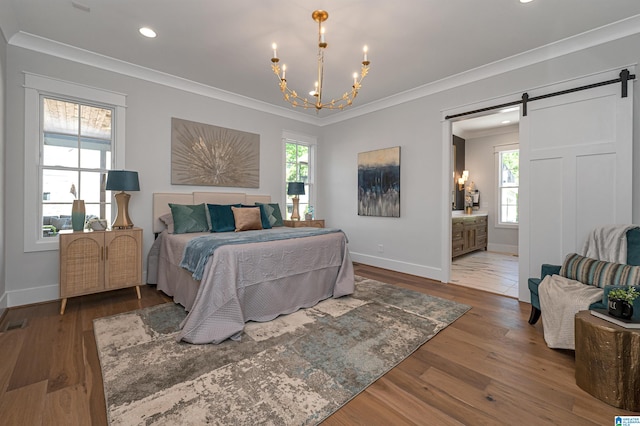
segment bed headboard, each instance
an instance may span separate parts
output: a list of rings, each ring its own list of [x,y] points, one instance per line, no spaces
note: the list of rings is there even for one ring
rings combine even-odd
[[[252,205],[256,202],[267,203],[271,203],[271,197],[268,195],[259,195],[240,193],[212,192],[194,192],[190,193],[153,193],[153,233],[160,233],[166,228],[164,223],[158,218],[165,214],[171,213],[169,203],[182,204],[239,204]]]

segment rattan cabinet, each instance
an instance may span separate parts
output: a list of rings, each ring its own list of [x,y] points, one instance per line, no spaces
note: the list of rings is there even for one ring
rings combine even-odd
[[[135,286],[138,298],[140,298],[140,286],[142,282],[142,229],[138,228],[105,231],[61,232],[59,237],[60,280],[61,316],[65,312],[67,298],[117,289]]]

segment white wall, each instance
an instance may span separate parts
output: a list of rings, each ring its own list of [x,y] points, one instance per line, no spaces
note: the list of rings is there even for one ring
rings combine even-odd
[[[502,145],[517,143],[519,136],[516,128],[514,133],[514,126],[510,126],[504,133],[498,133],[486,136],[475,137],[471,136],[466,138],[465,149],[465,166],[470,172],[469,179],[475,183],[476,187],[480,192],[480,210],[488,212],[488,250],[516,254],[518,253],[518,228],[495,227],[498,215],[497,208],[497,180],[494,147]]]
[[[145,258],[153,240],[151,221],[152,217],[152,192],[224,191],[269,194],[277,201],[283,192],[283,149],[281,140],[283,129],[315,136],[319,127],[160,85],[98,69],[9,45],[7,51],[7,102],[12,106],[7,111],[7,122],[12,124],[7,129],[5,170],[8,176],[12,176],[11,184],[6,189],[4,197],[15,208],[6,212],[6,265],[6,288],[9,306],[58,299],[58,251],[24,253],[22,233],[25,225],[23,220],[24,154],[24,71],[126,94],[127,98],[126,123],[126,168],[139,172],[141,191],[132,193],[129,208],[132,221],[144,230],[144,252]],[[260,134],[261,141],[260,162],[260,189],[248,189],[183,186],[172,186],[170,182],[170,117],[176,117]]]
[[[210,187],[177,187],[170,184],[170,120],[173,116],[261,134],[261,188],[251,192],[277,194],[282,192],[282,155],[280,138],[283,129],[319,136],[317,217],[326,219],[328,225],[346,230],[354,260],[440,280],[442,276],[442,246],[451,231],[442,224],[450,223],[443,215],[450,213],[448,191],[442,189],[450,184],[449,153],[443,151],[442,111],[509,95],[517,100],[522,92],[553,83],[605,70],[623,68],[640,60],[640,35],[636,35],[450,89],[341,122],[320,127],[265,113],[15,47],[8,45],[6,63],[6,105],[12,105],[6,112],[5,173],[13,178],[4,193],[4,200],[17,207],[5,213],[5,275],[9,306],[55,299],[58,295],[58,252],[24,253],[22,246],[23,218],[23,173],[24,115],[23,70],[127,94],[126,167],[140,172],[141,191],[132,195],[130,207],[132,221],[145,229],[145,254],[151,245],[151,194],[156,191],[211,190]],[[357,217],[357,153],[391,146],[401,146],[401,218]],[[634,170],[640,170],[640,113],[640,92],[635,90]],[[640,223],[640,197],[633,197],[634,223]],[[640,175],[636,171],[633,180],[638,189]]]
[[[526,91],[554,83],[610,69],[620,69],[640,61],[640,35],[634,35],[479,81],[437,93],[406,103],[325,127],[321,134],[323,146],[319,160],[320,168],[319,181],[324,184],[317,201],[328,224],[342,227],[349,237],[351,253],[354,260],[440,280],[445,275],[442,268],[442,245],[450,230],[444,227],[444,214],[448,214],[449,191],[443,189],[451,180],[449,153],[443,153],[442,116],[443,111],[511,95],[515,101]],[[358,217],[356,207],[357,170],[356,160],[358,152],[389,147],[401,145],[401,218]],[[634,170],[640,170],[640,108],[640,92],[635,90],[634,137]],[[640,223],[640,196],[633,199],[633,217],[635,223]],[[640,189],[640,173],[634,172],[634,186]],[[384,246],[383,254],[376,251],[379,244]]]
[[[5,99],[6,63],[6,56],[7,44],[5,39],[0,31],[0,164],[5,165],[5,137],[6,123],[5,118],[6,104]],[[7,307],[5,265],[5,216],[4,212],[5,208],[5,198],[0,196],[0,315],[5,307]],[[6,193],[5,182],[5,173],[6,168],[0,172],[0,188],[2,188],[2,194]]]

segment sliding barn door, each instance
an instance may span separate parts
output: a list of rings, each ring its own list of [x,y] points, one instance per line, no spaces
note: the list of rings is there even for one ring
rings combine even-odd
[[[520,120],[520,195],[519,210],[520,274],[519,278],[520,300],[530,301],[527,278],[540,276],[540,266],[544,263],[561,264],[566,254],[580,250],[588,232],[597,225],[628,224],[632,221],[632,86],[630,81],[626,98],[621,97],[621,84],[617,83],[528,103],[528,115]],[[553,92],[618,78],[617,72],[603,74],[540,90],[540,94]],[[532,92],[531,97],[540,95]]]

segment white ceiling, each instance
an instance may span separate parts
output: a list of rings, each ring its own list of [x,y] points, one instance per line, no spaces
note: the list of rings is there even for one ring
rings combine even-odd
[[[385,0],[237,0],[224,2],[207,0],[0,0],[0,27],[9,43],[26,33],[176,76],[266,103],[289,108],[283,100],[271,67],[271,44],[276,41],[281,62],[287,64],[287,79],[290,87],[302,93],[308,92],[316,79],[317,24],[310,17],[314,9],[327,9],[326,39],[324,99],[338,97],[350,88],[353,72],[359,70],[363,45],[368,45],[371,70],[354,105],[361,106],[479,67],[619,21],[640,15],[640,0],[535,0],[524,5],[517,0],[408,0],[397,2]],[[143,38],[138,32],[140,26],[151,26],[159,35],[154,39]],[[323,109],[318,116],[325,117],[333,113]],[[315,109],[306,114],[316,115]]]

